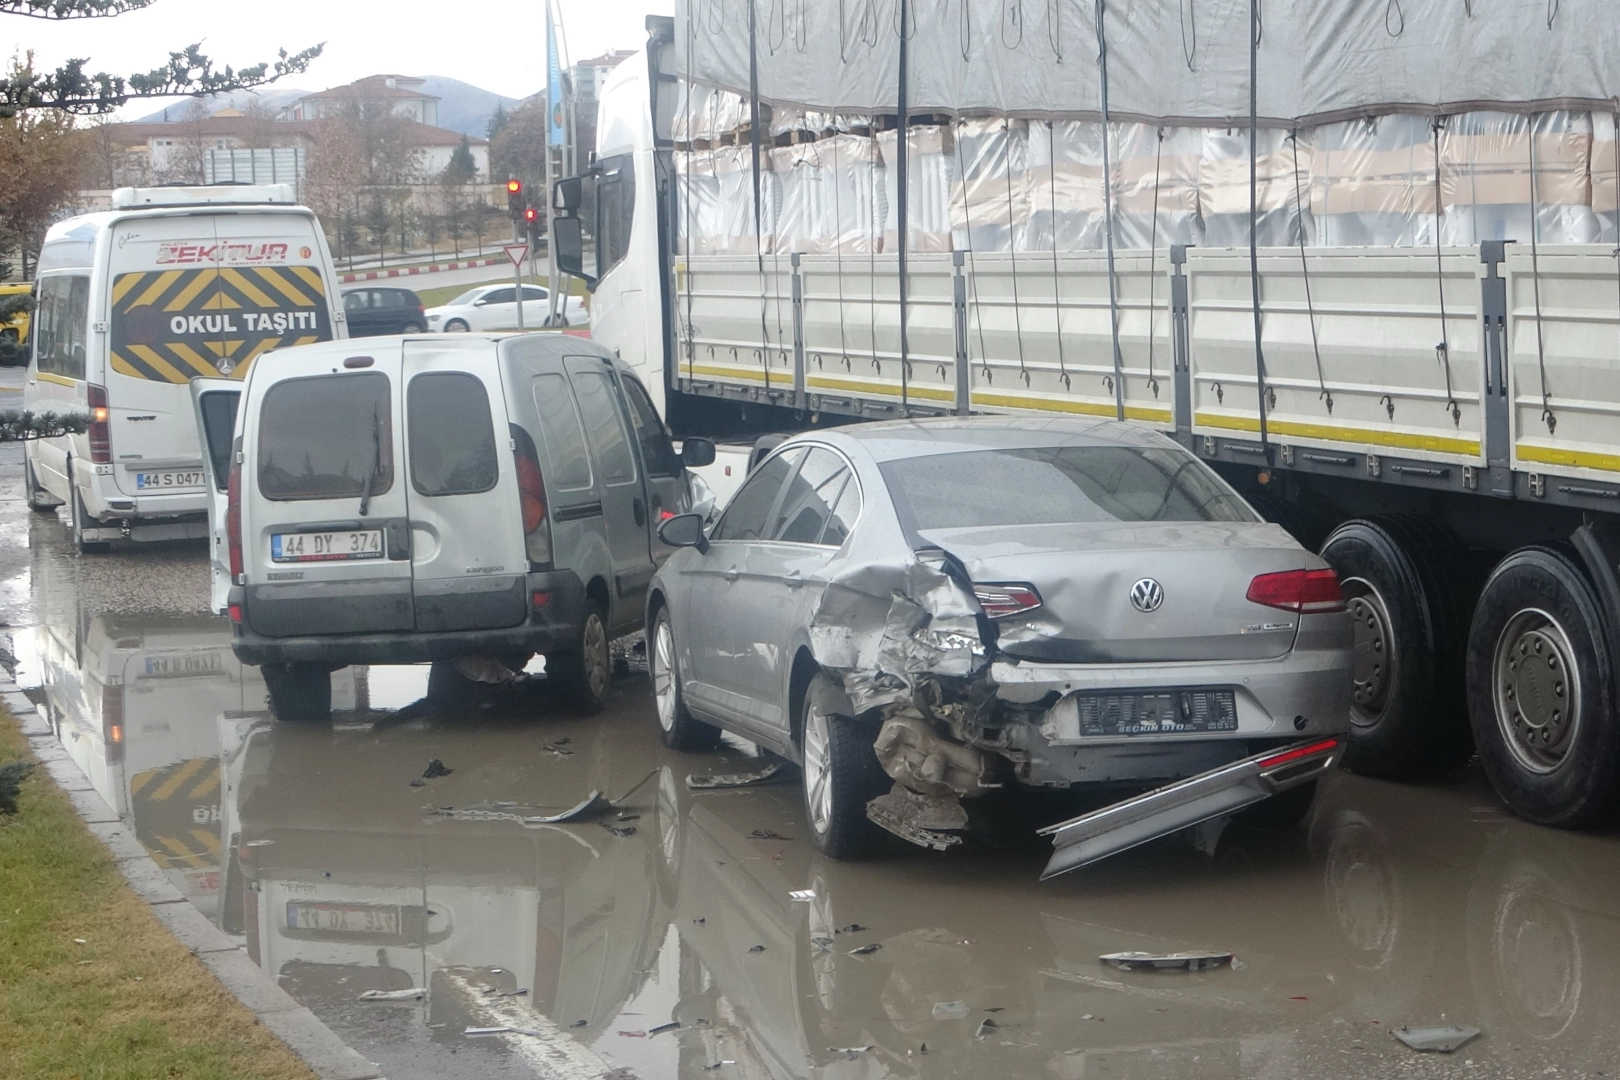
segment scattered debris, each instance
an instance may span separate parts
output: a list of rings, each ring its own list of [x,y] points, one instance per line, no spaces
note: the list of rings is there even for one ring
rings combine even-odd
[[[450,664],[456,672],[469,681],[491,685],[511,685],[523,680],[522,674],[512,670],[495,658],[483,655],[463,655],[453,659]]]
[[[1412,1027],[1404,1026],[1392,1032],[1398,1040],[1415,1051],[1428,1052],[1451,1053],[1480,1035],[1480,1028],[1461,1026]]]
[[[761,944],[756,944],[747,951],[750,953],[761,953],[765,951],[765,947]]]
[[[414,778],[409,782],[409,786],[416,787],[422,787],[426,786],[425,780],[419,777],[418,778]]]
[[[427,994],[427,989],[419,987],[413,987],[409,989],[393,991],[377,990],[369,990],[359,994],[359,1000],[366,1001],[400,1001],[420,999]]]
[[[493,998],[508,998],[528,995],[529,991],[527,988],[520,988],[510,991],[492,992]]]
[[[618,837],[628,837],[634,835],[637,831],[636,826],[617,827],[606,822],[601,822],[601,827]]]
[[[941,851],[960,844],[963,839],[953,831],[965,828],[968,820],[966,810],[954,794],[920,795],[897,782],[891,792],[873,799],[867,804],[866,814],[871,821],[887,831],[918,846]]]
[[[88,944],[87,939],[79,938],[74,938],[73,941],[75,944],[83,946]]]
[[[816,898],[816,893],[814,889],[805,889],[803,890],[792,890],[789,895],[791,900],[797,902],[813,902]]]
[[[785,763],[775,762],[756,772],[718,775],[689,775],[686,779],[686,784],[689,790],[710,790],[743,787],[767,783],[779,778],[786,779],[783,773],[787,767]]]
[[[731,1065],[737,1063],[733,1060],[724,1060],[703,1066],[704,1071],[715,1071],[725,1065]]]
[[[921,1043],[918,1053],[921,1055],[925,1055],[928,1053],[928,1049],[926,1043]]]
[[[837,1054],[842,1054],[851,1059],[859,1055],[869,1051],[873,1048],[871,1044],[854,1047],[830,1047],[829,1052]]]
[[[1174,970],[1191,972],[1229,966],[1233,960],[1233,954],[1229,952],[1187,952],[1163,954],[1140,952],[1121,952],[1100,955],[1100,961],[1125,971]]]
[[[521,818],[525,823],[544,824],[551,824],[584,820],[604,815],[614,809],[612,802],[606,798],[601,791],[593,789],[583,801],[573,807],[558,814],[541,816],[532,816]]]
[[[956,943],[960,946],[971,946],[975,944],[975,939],[961,939]]]
[[[649,1029],[647,1033],[650,1036],[657,1035],[669,1031],[678,1030],[681,1026],[680,1022],[674,1021]]]
[[[588,1025],[588,1020],[584,1019],[581,1019],[574,1022],[570,1027],[577,1028],[582,1028]]]
[[[535,1029],[523,1027],[502,1025],[490,1027],[469,1027],[464,1029],[463,1036],[487,1036],[510,1033],[542,1038],[546,1037],[545,1033]]]
[[[639,1038],[647,1038],[648,1032],[641,1030],[618,1030],[617,1035],[622,1037]]]
[[[975,1034],[975,1039],[982,1039],[999,1030],[1001,1026],[993,1018],[984,1018],[979,1026]]]
[[[988,1007],[982,1010],[989,1013],[998,1013],[1004,1011],[1004,1007]]]
[[[872,943],[855,948],[850,951],[849,955],[855,956],[872,954],[882,948],[881,944],[877,943]]]
[[[835,941],[831,938],[822,936],[811,937],[811,943],[816,946],[818,951],[831,951]]]
[[[843,934],[858,933],[867,930],[867,928],[857,923],[852,923],[844,927],[838,929],[835,933]]]
[[[1083,1014],[1080,1018],[1080,1020],[1085,1021],[1089,1021],[1095,1019],[1094,1015],[1089,1013]]]
[[[787,837],[782,837],[774,831],[767,829],[755,829],[750,833],[750,837],[756,839],[792,839]]]
[[[936,1002],[932,1007],[932,1015],[935,1020],[956,1020],[966,1018],[968,1011],[966,1001]]]
[[[630,814],[621,811],[615,819],[624,822],[637,821],[641,818],[639,814]]]
[[[554,756],[559,757],[572,756],[575,752],[563,745],[569,740],[564,739],[542,745],[541,750]]]
[[[1309,1000],[1308,996],[1300,995],[1295,996],[1290,996],[1288,1000],[1295,1001],[1307,1001]]]
[[[423,779],[434,779],[450,775],[455,771],[447,767],[440,759],[434,758],[428,764],[422,775]]]
[[[706,917],[698,917],[693,920],[695,925],[706,925]]]

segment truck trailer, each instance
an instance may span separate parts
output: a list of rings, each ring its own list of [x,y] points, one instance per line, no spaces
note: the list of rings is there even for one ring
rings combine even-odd
[[[1340,0],[1289,6],[1230,0],[1021,4],[987,0],[872,0],[842,5],[680,0],[674,18],[648,17],[648,45],[606,80],[590,169],[553,189],[557,263],[592,288],[592,334],[661,388],[676,433],[715,435],[942,414],[1086,415],[1142,423],[1175,437],[1338,570],[1356,626],[1357,663],[1348,764],[1370,776],[1409,777],[1452,770],[1477,754],[1492,785],[1516,814],[1547,825],[1581,829],[1613,820],[1620,801],[1620,214],[1620,26],[1603,0],[1476,6],[1428,0],[1386,5]]]

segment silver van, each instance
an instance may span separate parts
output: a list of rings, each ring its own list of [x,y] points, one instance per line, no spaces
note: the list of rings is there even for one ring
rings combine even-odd
[[[330,672],[349,664],[395,664],[489,656],[517,671],[536,653],[546,656],[547,673],[583,712],[599,710],[609,689],[609,640],[641,628],[648,584],[670,550],[658,541],[657,527],[690,506],[685,468],[712,461],[713,443],[688,439],[678,456],[644,386],[604,348],[571,335],[390,337],[326,343],[275,351],[255,364],[244,381],[198,378],[192,384],[211,496],[215,601],[233,621],[235,655],[262,668],[274,713],[283,720],[325,717],[330,710]]]

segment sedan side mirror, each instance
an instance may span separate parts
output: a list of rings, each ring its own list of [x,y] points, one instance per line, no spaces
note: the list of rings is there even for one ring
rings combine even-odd
[[[704,467],[713,463],[716,458],[716,447],[712,440],[699,437],[683,439],[681,454],[681,459],[684,466],[690,468]]]
[[[689,547],[696,548],[700,554],[706,553],[709,547],[704,531],[703,518],[694,512],[675,516],[663,522],[658,531],[659,539],[665,544],[672,547]]]

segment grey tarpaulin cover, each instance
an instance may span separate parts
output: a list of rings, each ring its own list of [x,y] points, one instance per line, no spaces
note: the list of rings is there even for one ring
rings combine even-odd
[[[1620,23],[1613,0],[1498,0],[1470,5],[1455,0],[1260,0],[1264,22],[1259,49],[1258,112],[1263,121],[1285,125],[1397,112],[1451,113],[1489,108],[1531,111],[1578,108],[1611,109],[1620,92]],[[692,80],[747,96],[750,88],[750,2],[760,99],[774,105],[831,112],[879,112],[897,107],[899,0],[677,0],[676,52],[679,72]],[[913,112],[979,111],[1028,117],[1095,116],[1101,109],[1095,0],[908,0],[914,30],[909,39],[909,105]],[[1249,0],[1110,0],[1104,5],[1111,113],[1119,119],[1222,124],[1249,114]]]

